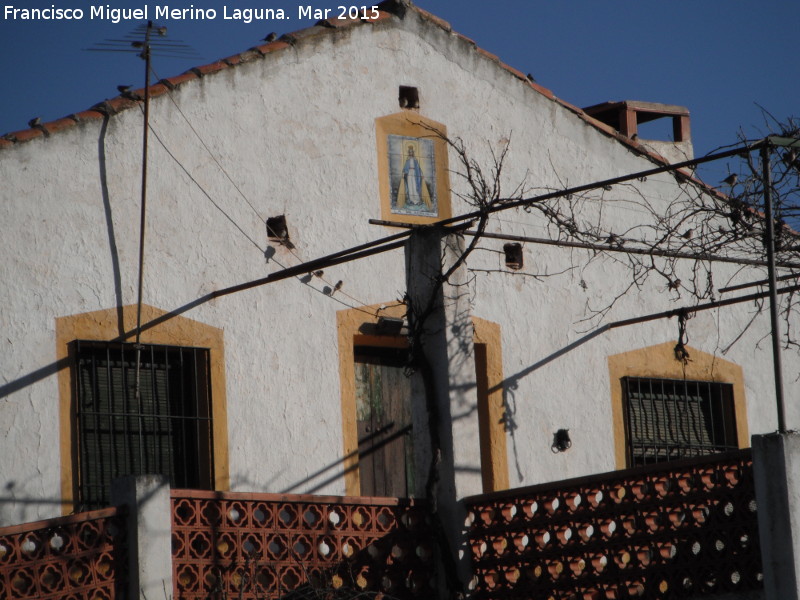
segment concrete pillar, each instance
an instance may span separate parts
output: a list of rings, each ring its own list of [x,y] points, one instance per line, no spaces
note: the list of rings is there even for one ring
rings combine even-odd
[[[764,573],[764,588],[766,600],[800,600],[800,435],[793,433],[757,435],[752,437],[755,488],[758,513],[759,533]]]
[[[419,342],[425,365],[418,369],[415,388],[422,400],[415,403],[416,412],[426,414],[427,420],[420,428],[429,433],[427,460],[416,468],[423,480],[427,479],[430,462],[430,440],[437,441],[441,451],[438,465],[439,479],[434,501],[452,553],[455,558],[459,578],[464,585],[469,577],[468,553],[463,535],[465,512],[459,499],[482,491],[476,378],[470,292],[467,269],[463,266],[454,271],[445,282],[441,278],[464,251],[463,238],[451,235],[443,238],[441,229],[413,231],[406,246],[406,272],[408,296],[411,306],[409,317],[411,329],[422,326],[421,335],[411,343]],[[425,385],[426,378],[428,402],[425,406]]]
[[[173,594],[171,540],[171,504],[169,482],[161,475],[145,475],[143,476],[128,476],[114,480],[111,489],[111,503],[117,506],[126,506],[128,510],[129,586],[129,599],[168,600]]]

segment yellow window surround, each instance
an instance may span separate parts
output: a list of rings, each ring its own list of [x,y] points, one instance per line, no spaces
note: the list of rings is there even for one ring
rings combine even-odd
[[[477,365],[483,368],[478,378],[478,414],[480,438],[483,488],[485,492],[505,489],[509,487],[506,432],[504,424],[503,377],[500,328],[497,324],[473,316],[474,337]],[[399,304],[387,306],[378,305],[339,311],[337,316],[344,455],[343,464],[346,495],[359,496],[361,492],[358,465],[358,441],[356,417],[356,392],[354,362],[354,346],[361,345],[380,347],[407,347],[407,341],[405,337],[364,334],[365,325],[377,325],[379,316],[401,318],[405,316],[406,306]]]
[[[621,381],[623,377],[633,377],[703,381],[733,384],[734,407],[738,447],[743,448],[749,447],[749,437],[744,380],[742,369],[739,365],[689,346],[685,347],[689,354],[689,360],[685,363],[675,358],[675,342],[666,342],[661,344],[614,355],[608,357],[609,378],[611,387],[611,397],[616,469],[627,469],[627,459],[622,386]]]
[[[78,471],[77,438],[73,397],[74,383],[74,357],[70,356],[70,344],[75,340],[120,341],[132,341],[136,322],[136,305],[129,305],[119,309],[115,308],[56,318],[56,350],[58,363],[64,365],[58,372],[60,418],[61,489],[62,511],[66,515],[72,512],[76,496]],[[223,330],[180,316],[172,316],[152,328],[141,331],[142,344],[155,344],[209,348],[211,375],[212,430],[214,466],[214,489],[220,491],[229,490],[228,435]],[[147,323],[168,313],[147,305],[142,305],[142,323]]]

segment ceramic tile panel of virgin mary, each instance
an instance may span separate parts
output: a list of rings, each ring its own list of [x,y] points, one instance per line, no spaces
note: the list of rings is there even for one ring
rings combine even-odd
[[[396,214],[415,215],[426,217],[439,217],[436,184],[436,171],[434,151],[434,143],[432,139],[394,135],[388,135],[389,176],[391,189],[391,212]]]

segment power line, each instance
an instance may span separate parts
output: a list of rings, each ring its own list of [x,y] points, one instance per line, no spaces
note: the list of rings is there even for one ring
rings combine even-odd
[[[429,225],[396,224],[392,222],[373,219],[368,220],[371,224],[386,225],[402,225],[405,229],[401,232],[315,259],[271,274],[264,278],[228,287],[205,295],[169,314],[158,318],[149,323],[144,327],[149,328],[213,299],[268,284],[323,268],[356,260],[402,247],[405,243],[403,239],[409,236],[414,229],[437,227],[447,233],[452,233],[463,230],[477,217],[547,199],[554,198],[631,180],[748,152],[761,147],[766,141],[758,142],[701,158],[665,166],[550,193],[536,197],[507,203],[440,221]],[[696,306],[690,309],[676,309],[691,312],[724,306],[766,297],[764,292]],[[620,321],[604,326],[604,329],[618,327],[639,322],[672,316],[679,313],[673,310],[643,318]],[[778,290],[780,294],[798,291],[800,285]],[[453,227],[446,226],[455,223]],[[457,224],[464,221],[470,222]]]
[[[239,224],[227,213],[223,209],[211,196],[172,152],[165,144],[152,125],[150,125],[150,129],[160,144],[168,154],[212,204],[263,254],[264,251],[255,240],[249,236]]]
[[[764,279],[756,281],[744,283],[725,287],[718,290],[720,293],[724,293],[758,286],[767,285],[769,284],[769,279]],[[793,273],[776,278],[776,281],[785,281],[800,278],[800,273]],[[782,267],[785,263],[777,263],[777,266]]]
[[[767,266],[767,262],[762,260],[719,256],[703,253],[694,253],[644,248],[633,248],[617,245],[604,245],[581,242],[576,242],[561,240],[485,232],[481,233],[474,231],[464,231],[465,235],[478,236],[509,241],[526,242],[547,245],[576,248],[602,252],[609,252],[682,259],[729,263],[753,266]],[[781,262],[776,265],[783,268],[800,268],[800,263]],[[738,288],[727,288],[726,291]]]
[[[468,220],[473,220],[483,216],[514,208],[523,207],[548,200],[592,190],[647,177],[666,172],[676,171],[685,167],[691,167],[708,162],[757,150],[769,142],[766,140],[762,140],[749,144],[743,144],[733,149],[682,162],[670,164],[638,172],[548,193],[528,198],[503,202],[489,207],[442,220],[435,223],[436,226],[444,226]],[[382,220],[370,219],[370,224],[386,224]]]
[[[213,160],[236,190],[262,222],[266,221],[250,201],[216,157],[192,124],[175,100],[168,86],[164,86],[167,88],[167,95],[172,103]],[[153,68],[152,71],[157,79],[161,79]]]
[[[262,222],[266,223],[265,219],[234,180],[215,155],[175,100],[169,87],[165,86],[167,89],[167,95],[172,103],[208,154],[238,193]],[[339,293],[349,298],[354,302],[364,308],[367,304],[356,298],[344,290],[338,289]],[[302,263],[303,259],[292,248],[287,246],[288,251]],[[324,290],[319,290],[307,282],[300,282],[323,294],[333,298],[333,294],[325,294]],[[288,268],[274,257],[270,257],[274,262],[283,269]],[[334,287],[333,283],[320,276],[319,278],[333,289]],[[156,78],[161,80],[154,68],[150,68]],[[352,308],[356,308],[337,299],[335,299],[341,303]],[[263,252],[259,245],[259,251]]]

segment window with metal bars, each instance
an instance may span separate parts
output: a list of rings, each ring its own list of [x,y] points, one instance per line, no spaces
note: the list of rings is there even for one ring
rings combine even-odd
[[[213,476],[209,350],[201,348],[147,345],[137,347],[133,344],[76,341],[76,411],[79,473],[78,484],[79,511],[108,505],[112,479],[126,475],[160,474],[166,476],[174,488],[212,489]]]
[[[738,448],[732,385],[713,382],[623,377],[622,384],[625,412],[628,464],[632,466],[655,463],[722,452]]]

